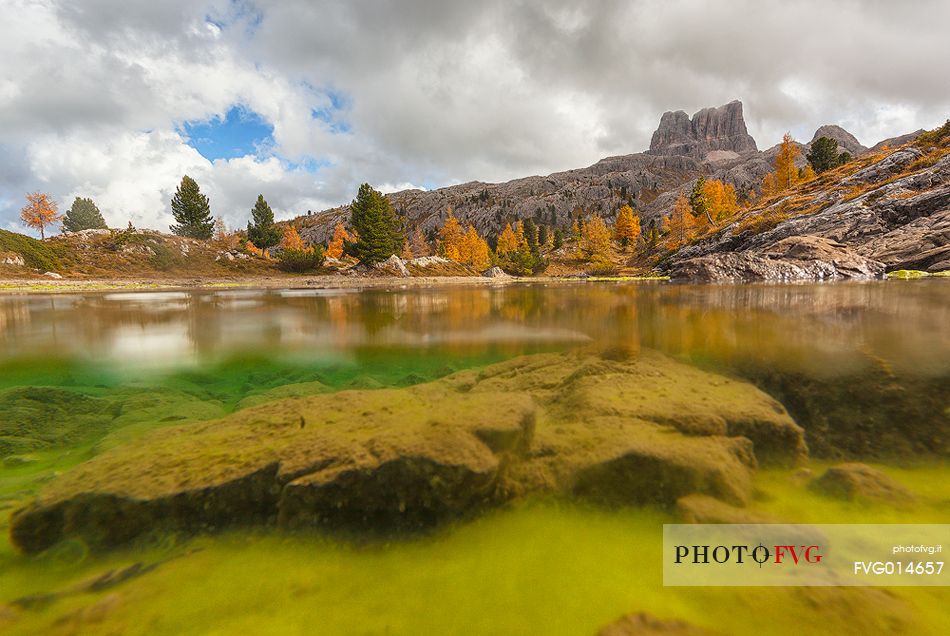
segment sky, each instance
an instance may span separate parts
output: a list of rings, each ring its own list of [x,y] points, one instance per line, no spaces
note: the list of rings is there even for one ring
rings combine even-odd
[[[49,192],[64,212],[76,196],[93,197],[110,225],[168,229],[172,194],[185,173],[195,178],[230,228],[245,226],[257,194],[263,193],[281,219],[349,202],[363,181],[387,192],[410,187],[432,188],[475,180],[492,182],[590,165],[602,157],[644,151],[663,111],[698,109],[742,99],[749,131],[762,149],[776,144],[786,130],[805,142],[821,124],[840,123],[866,145],[920,128],[932,128],[950,117],[946,24],[950,24],[950,1],[924,0],[900,3],[887,0],[726,0],[603,0],[580,3],[575,0],[323,0],[0,0],[0,227],[26,232],[18,217],[28,191]]]

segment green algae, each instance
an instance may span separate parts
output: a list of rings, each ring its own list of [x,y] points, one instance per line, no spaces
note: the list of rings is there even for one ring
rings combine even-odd
[[[244,633],[421,633],[590,634],[623,614],[640,610],[733,634],[877,633],[883,630],[938,635],[950,629],[950,617],[943,610],[950,598],[947,588],[902,588],[889,591],[785,588],[663,588],[659,555],[663,523],[675,521],[667,512],[653,508],[608,510],[555,500],[531,500],[472,521],[409,540],[360,542],[335,534],[238,531],[180,542],[149,539],[134,547],[104,555],[91,555],[77,562],[67,552],[33,559],[17,556],[0,544],[0,604],[21,596],[63,589],[110,569],[136,562],[161,564],[153,571],[110,591],[66,598],[40,610],[14,610],[9,633],[81,631],[164,634]],[[890,506],[830,501],[807,491],[797,470],[768,469],[755,479],[760,501],[754,507],[794,522],[889,523],[898,515]],[[942,503],[950,496],[946,465],[929,464],[906,468],[887,468],[888,472],[913,489],[918,501],[900,513],[900,522],[948,522]],[[121,599],[99,615],[87,609],[106,603],[112,594]]]

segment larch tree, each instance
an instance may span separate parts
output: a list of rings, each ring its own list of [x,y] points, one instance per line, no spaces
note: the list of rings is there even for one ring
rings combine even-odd
[[[176,224],[169,227],[172,233],[181,236],[204,240],[210,239],[213,235],[214,227],[214,220],[211,214],[208,198],[200,192],[198,184],[190,177],[185,175],[177,189],[171,203],[172,213]]]
[[[473,225],[469,225],[462,242],[461,249],[461,257],[460,262],[471,266],[475,269],[479,271],[486,269],[491,264],[489,247],[487,243],[477,232]]]
[[[684,245],[692,239],[695,233],[695,227],[696,221],[688,200],[685,196],[681,195],[674,204],[672,212],[664,221],[664,244],[667,249],[674,250]]]
[[[465,236],[465,232],[450,208],[448,211],[448,215],[445,223],[439,231],[439,252],[444,257],[457,262],[461,262],[462,257],[463,243]]]
[[[335,227],[334,232],[326,250],[325,254],[327,258],[339,259],[343,256],[345,243],[352,240],[352,238],[341,221]]]
[[[800,155],[800,150],[791,137],[790,133],[786,132],[783,137],[778,154],[775,159],[775,180],[777,188],[782,191],[792,187],[798,180],[798,169],[795,164],[795,160]]]
[[[45,230],[46,226],[51,225],[61,220],[62,216],[58,212],[56,204],[47,193],[34,192],[26,195],[27,204],[21,210],[20,218],[27,226],[39,231],[41,235],[41,239],[45,239]]]
[[[631,244],[635,245],[641,234],[641,228],[639,216],[633,214],[633,210],[629,205],[625,205],[620,208],[614,224],[614,239],[618,241],[624,248]]]
[[[273,211],[260,193],[251,212],[251,219],[247,227],[247,235],[249,240],[254,246],[263,251],[280,244],[283,234],[280,228],[275,224]]]
[[[601,216],[595,215],[582,226],[582,248],[585,255],[589,260],[596,262],[601,262],[609,260],[610,246],[610,242],[611,234]]]
[[[508,223],[499,236],[496,248],[496,254],[503,256],[517,251],[520,247],[517,235],[515,233],[510,223]]]
[[[400,258],[405,261],[409,261],[414,258],[412,250],[410,243],[408,239],[404,240],[404,241],[402,250],[400,254]]]
[[[699,218],[700,223],[704,220],[711,221],[713,225],[718,225],[732,217],[738,210],[737,194],[733,185],[725,184],[719,180],[708,180],[704,185],[704,197],[706,202],[708,214],[706,219]]]
[[[284,228],[280,246],[283,250],[292,251],[302,251],[306,250],[306,245],[293,224],[287,224]]]
[[[355,241],[347,244],[347,251],[362,263],[375,264],[401,252],[405,237],[401,223],[388,199],[381,193],[365,183],[360,186],[356,199],[351,204],[351,224],[357,236]]]
[[[415,257],[425,257],[431,255],[431,248],[427,239],[421,228],[417,227],[416,228],[411,237],[410,245],[412,252]]]
[[[98,208],[91,198],[86,198],[76,197],[71,206],[63,218],[63,230],[70,232],[76,232],[88,229],[107,229],[107,225]]]

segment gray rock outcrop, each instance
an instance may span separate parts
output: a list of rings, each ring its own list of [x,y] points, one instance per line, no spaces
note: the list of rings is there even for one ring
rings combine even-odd
[[[704,108],[696,113],[690,118],[684,111],[666,112],[661,118],[659,126],[652,136],[649,154],[660,155],[685,155],[701,161],[711,151],[727,151],[739,154],[758,150],[756,144],[747,131],[743,116],[742,103],[737,100],[716,108]]]
[[[838,143],[839,152],[845,151],[849,153],[854,157],[864,154],[868,149],[864,146],[849,132],[843,128],[837,125],[824,125],[817,129],[809,145],[813,143],[821,137],[827,137],[834,140]]]

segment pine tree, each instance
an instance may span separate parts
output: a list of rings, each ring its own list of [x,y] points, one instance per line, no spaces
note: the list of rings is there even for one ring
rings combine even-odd
[[[207,197],[201,193],[198,184],[186,174],[177,189],[171,203],[172,213],[177,224],[170,226],[171,232],[177,235],[206,240],[213,236],[214,222]]]
[[[107,225],[98,208],[91,198],[84,198],[76,197],[70,208],[66,213],[63,219],[63,230],[71,232],[76,232],[88,229],[107,229]]]
[[[252,220],[248,222],[247,230],[248,240],[259,249],[264,250],[279,244],[283,234],[281,230],[274,222],[274,215],[272,210],[260,193],[251,212]]]
[[[713,221],[710,215],[709,208],[709,203],[707,199],[705,186],[706,182],[705,176],[700,176],[694,186],[689,196],[689,204],[695,217],[705,217],[705,220],[711,225]]]
[[[357,233],[357,240],[347,245],[347,251],[358,259],[361,263],[372,264],[382,261],[401,252],[405,237],[401,224],[390,203],[383,195],[364,182],[360,187],[356,198],[351,204],[351,225]]]
[[[806,158],[816,173],[820,174],[839,165],[838,141],[823,135],[813,142]]]

